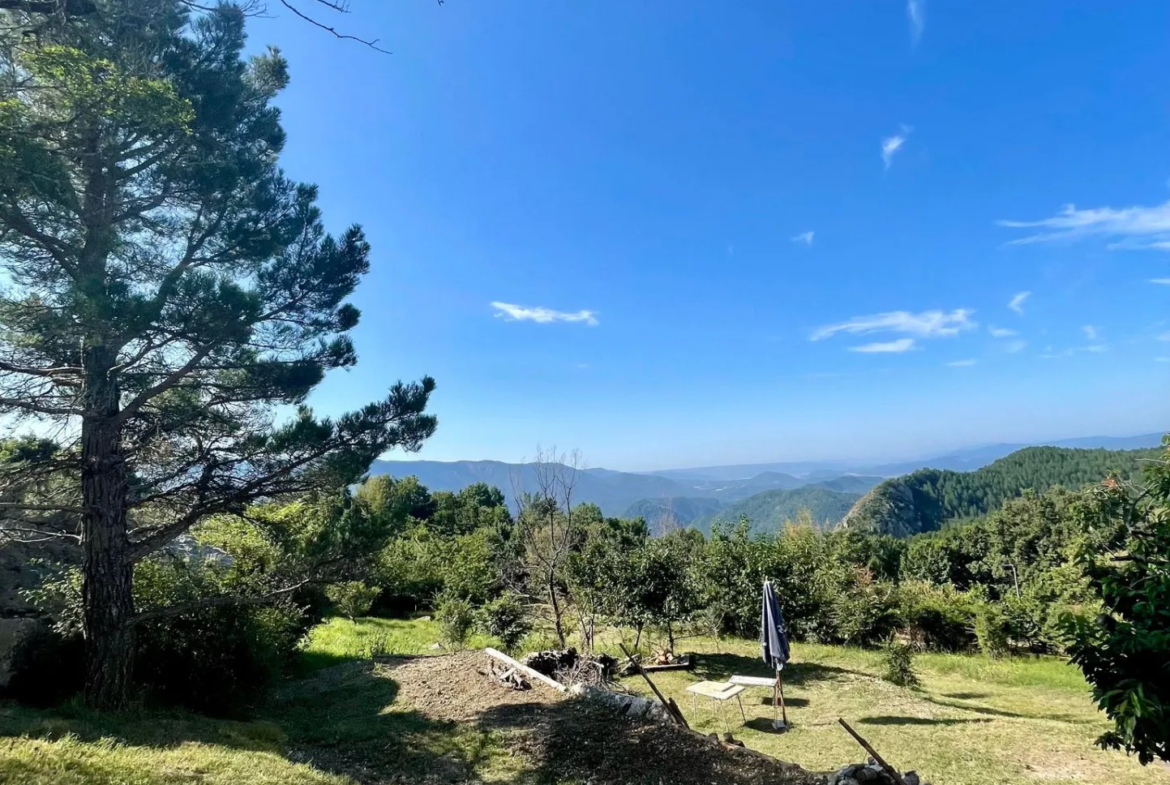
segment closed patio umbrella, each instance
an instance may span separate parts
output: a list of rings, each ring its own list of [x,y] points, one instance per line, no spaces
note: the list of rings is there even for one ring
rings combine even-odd
[[[775,707],[778,699],[783,724],[772,723],[780,729],[787,728],[786,708],[784,704],[783,687],[781,671],[790,658],[790,647],[780,607],[771,581],[766,580],[763,586],[761,632],[761,646],[763,659],[776,673],[773,704]]]

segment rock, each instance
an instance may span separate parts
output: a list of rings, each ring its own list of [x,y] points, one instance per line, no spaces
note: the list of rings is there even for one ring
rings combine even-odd
[[[432,621],[432,617],[428,615],[426,616],[422,616],[417,619],[417,621],[424,622],[428,622]]]
[[[437,651],[444,648],[442,644],[437,642],[430,645],[429,649]]]
[[[860,783],[872,782],[878,780],[881,775],[881,771],[875,771],[872,767],[865,766],[856,769],[852,776]]]
[[[21,644],[40,628],[42,621],[32,618],[15,618],[11,619],[0,619],[0,688],[7,686],[12,676],[13,658]]]
[[[902,776],[907,785],[920,785],[920,779],[916,771],[908,771]]]

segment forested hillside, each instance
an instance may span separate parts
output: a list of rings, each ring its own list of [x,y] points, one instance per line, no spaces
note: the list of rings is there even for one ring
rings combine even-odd
[[[767,533],[780,531],[787,521],[796,521],[801,510],[808,510],[814,523],[820,528],[831,529],[843,518],[858,499],[858,495],[830,490],[824,487],[812,485],[796,489],[764,491],[727,507],[715,514],[694,522],[693,527],[708,533],[715,522],[736,523],[744,516],[749,522],[753,533]]]
[[[670,520],[679,525],[686,526],[701,518],[712,516],[722,508],[722,504],[718,499],[687,497],[660,500],[642,499],[629,506],[621,517],[626,519],[641,518],[645,520],[651,531],[658,531],[662,522]]]
[[[1113,471],[1126,478],[1138,475],[1144,463],[1158,456],[1159,450],[1114,451],[1047,447],[1033,447],[1020,450],[985,467],[971,472],[926,469],[882,482],[860,500],[845,517],[842,525],[854,530],[904,536],[937,530],[945,521],[982,516],[1029,489],[1041,491],[1057,486],[1075,489],[1103,479]]]

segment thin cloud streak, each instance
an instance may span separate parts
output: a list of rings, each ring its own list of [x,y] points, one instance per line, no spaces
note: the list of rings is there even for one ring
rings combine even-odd
[[[912,41],[915,45],[920,41],[925,28],[924,7],[924,0],[908,0],[906,10],[909,22]]]
[[[583,323],[589,326],[598,326],[599,322],[596,317],[596,312],[589,310],[583,310],[575,312],[564,312],[542,307],[531,307],[496,301],[492,301],[491,305],[497,312],[494,316],[503,318],[507,321],[530,321],[541,324],[545,324],[557,322],[578,323]]]
[[[812,246],[813,244],[815,232],[810,230],[796,235],[791,238],[792,242],[805,244],[807,246]]]
[[[1005,338],[1012,337],[1017,335],[1017,331],[1007,328],[1000,328],[993,326],[989,326],[989,334],[995,338]]]
[[[1009,228],[1040,230],[1010,242],[1009,246],[1058,241],[1072,241],[1093,236],[1098,236],[1113,239],[1107,246],[1110,250],[1153,250],[1170,251],[1170,201],[1153,207],[1137,206],[1122,208],[1109,207],[1078,209],[1072,204],[1065,205],[1055,216],[1035,221],[1001,220],[996,224]]]
[[[1097,337],[1097,329],[1092,325],[1086,325],[1082,327],[1082,331],[1086,337],[1090,341],[1096,341]]]
[[[1170,278],[1157,278],[1153,279],[1149,279],[1150,283],[1162,285],[1170,285]]]
[[[874,343],[853,347],[848,347],[850,351],[861,353],[903,353],[909,351],[915,347],[915,343],[914,339],[908,338],[904,338],[891,341]]]
[[[1020,315],[1024,315],[1023,306],[1024,302],[1030,297],[1031,293],[1030,291],[1024,291],[1016,294],[1010,301],[1007,307],[1013,311]]]
[[[963,359],[961,360],[953,361],[946,364],[950,367],[969,367],[975,365],[978,361],[975,359]]]
[[[900,151],[906,142],[909,135],[912,130],[910,126],[903,124],[899,133],[887,138],[883,139],[881,143],[881,153],[884,167],[887,171],[890,168],[895,154]]]
[[[970,319],[973,309],[959,308],[948,313],[940,310],[925,311],[917,314],[905,311],[888,312],[869,316],[858,316],[844,322],[819,328],[811,336],[811,341],[819,341],[840,333],[859,335],[877,332],[890,332],[907,334],[922,337],[949,337],[977,327],[977,323]]]
[[[1005,350],[1009,353],[1017,353],[1023,350],[1027,345],[1027,341],[1023,340],[1019,340],[1008,343]]]

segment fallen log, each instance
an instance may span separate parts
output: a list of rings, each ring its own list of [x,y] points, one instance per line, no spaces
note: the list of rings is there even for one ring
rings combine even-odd
[[[567,688],[559,682],[525,665],[505,654],[491,647],[483,649],[485,654],[506,664],[529,677],[537,680],[558,691],[563,693],[567,691]]]

